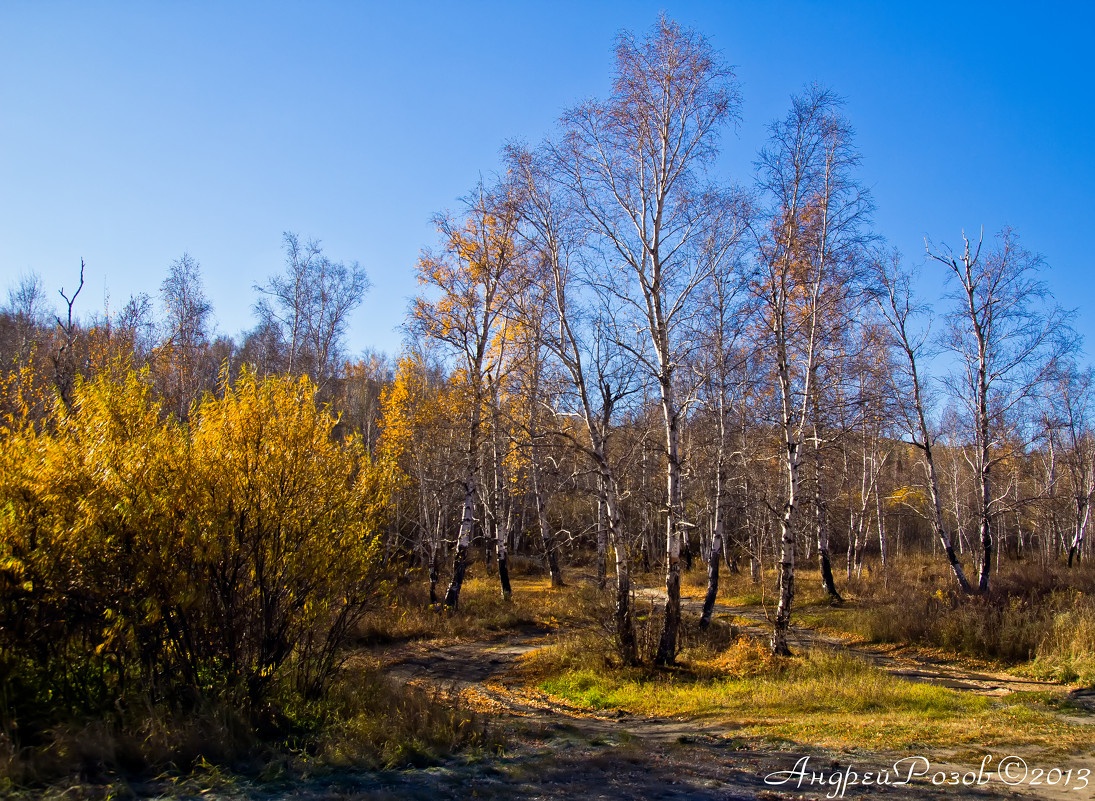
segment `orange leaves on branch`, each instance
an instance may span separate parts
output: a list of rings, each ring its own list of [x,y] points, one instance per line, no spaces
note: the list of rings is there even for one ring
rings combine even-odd
[[[425,252],[420,258],[416,270],[418,281],[427,290],[412,302],[411,321],[415,329],[430,339],[443,343],[457,356],[472,376],[472,383],[477,384],[493,341],[511,313],[514,299],[527,283],[527,260],[518,243],[518,216],[512,203],[504,196],[491,195],[481,187],[476,199],[459,222],[447,216],[438,217],[438,226],[442,239],[440,253]]]

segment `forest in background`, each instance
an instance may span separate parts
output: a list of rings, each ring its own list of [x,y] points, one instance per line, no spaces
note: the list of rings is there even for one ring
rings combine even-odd
[[[0,317],[0,440],[0,675],[4,738],[31,746],[71,714],[128,718],[140,704],[189,711],[213,701],[241,711],[249,726],[279,730],[328,689],[355,625],[401,581],[423,582],[436,615],[458,611],[467,571],[485,570],[508,602],[516,560],[564,586],[571,572],[589,573],[612,598],[610,642],[622,664],[673,665],[681,648],[681,571],[707,570],[701,628],[710,622],[723,569],[773,586],[770,651],[783,656],[801,582],[818,581],[835,604],[864,570],[885,577],[906,561],[937,559],[951,578],[942,606],[990,615],[1015,599],[995,587],[1002,565],[1069,566],[1091,558],[1087,531],[1095,482],[1094,387],[1068,316],[1046,289],[1041,260],[1013,230],[930,232],[924,282],[871,226],[872,201],[840,97],[808,84],[770,129],[752,176],[718,176],[718,151],[741,115],[735,75],[703,36],[663,18],[642,38],[620,35],[612,95],[564,110],[556,133],[537,146],[507,143],[502,174],[475,186],[458,212],[437,215],[439,238],[415,266],[421,290],[408,311],[404,353],[351,358],[342,349],[349,316],[368,296],[362,267],[329,260],[318,243],[285,234],[285,268],[253,291],[256,327],[238,340],[214,335],[198,262],[186,254],[169,267],[158,297],[134,296],[119,310],[83,311],[83,269],[57,301],[33,274],[14,282]],[[666,601],[650,648],[636,632],[635,576],[664,575]],[[1070,585],[1055,572],[1051,599],[1025,595],[1061,610]],[[947,295],[933,307],[917,290],[945,280]]]

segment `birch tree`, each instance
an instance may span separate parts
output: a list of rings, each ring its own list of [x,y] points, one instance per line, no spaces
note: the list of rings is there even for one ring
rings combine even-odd
[[[855,354],[846,377],[846,389],[852,401],[841,406],[840,422],[843,463],[841,486],[847,489],[849,496],[849,533],[846,572],[848,580],[862,569],[862,557],[869,535],[872,515],[877,525],[882,568],[886,568],[886,536],[882,509],[881,474],[894,450],[893,423],[893,394],[887,390],[894,368],[888,333],[884,322],[873,316],[869,316],[858,325]],[[859,469],[852,466],[858,448]]]
[[[191,404],[198,398],[201,388],[200,369],[208,348],[212,314],[212,306],[205,295],[199,262],[185,252],[181,257],[170,265],[167,277],[162,281],[160,292],[164,310],[165,341],[164,345],[173,362],[167,381],[167,395],[172,398],[175,413],[183,420],[188,417]]]
[[[545,333],[554,300],[552,285],[541,264],[516,302],[519,318],[513,325],[512,342],[515,353],[515,398],[518,408],[514,414],[522,439],[521,446],[527,460],[527,473],[530,480],[537,525],[552,587],[563,587],[564,583],[558,557],[558,544],[548,517],[547,506],[548,494],[544,463],[544,443],[549,439],[551,424],[548,409],[552,389],[549,374],[550,350]],[[522,210],[522,217],[528,218],[527,208]],[[541,256],[552,246],[547,245]]]
[[[715,240],[711,232],[731,228],[724,219],[734,211],[725,193],[704,183],[705,171],[716,158],[721,130],[738,119],[740,102],[735,76],[704,38],[663,16],[641,42],[626,32],[618,37],[613,93],[606,101],[591,100],[569,110],[563,117],[564,139],[559,151],[562,178],[578,198],[586,220],[603,247],[605,290],[622,301],[630,326],[645,333],[650,346],[635,354],[657,387],[664,424],[666,472],[666,611],[656,660],[665,665],[675,660],[680,614],[680,557],[683,516],[681,485],[681,425],[689,399],[681,396],[679,369],[692,342],[685,333],[696,310],[697,291],[733,245],[732,239],[722,239],[713,251],[703,246]]]
[[[972,589],[956,553],[954,539],[946,524],[940,478],[940,469],[936,456],[936,437],[930,425],[922,363],[930,330],[930,321],[920,320],[925,310],[915,302],[911,290],[913,275],[901,267],[900,257],[896,253],[887,258],[877,259],[874,264],[877,305],[889,327],[892,346],[901,353],[900,368],[889,373],[895,396],[907,399],[905,403],[898,406],[901,411],[901,422],[915,449],[919,452],[926,475],[930,503],[928,519],[961,590],[969,594]]]
[[[506,153],[510,168],[521,186],[523,219],[529,230],[528,239],[537,249],[545,269],[540,274],[547,301],[542,332],[546,344],[566,375],[568,388],[558,394],[555,420],[579,419],[582,434],[563,428],[556,431],[592,462],[596,476],[596,488],[606,542],[614,551],[616,579],[614,626],[618,650],[625,665],[637,664],[638,655],[632,608],[630,549],[621,521],[620,494],[616,464],[610,454],[614,415],[622,401],[634,392],[634,371],[618,331],[614,331],[609,321],[619,300],[610,295],[597,295],[596,284],[582,268],[578,254],[584,241],[571,194],[554,182],[554,156],[513,147]]]
[[[424,252],[417,265],[418,281],[426,290],[412,301],[410,325],[414,331],[443,345],[455,360],[459,381],[466,393],[468,410],[462,510],[450,582],[443,605],[453,610],[457,605],[468,562],[468,554],[475,527],[475,512],[479,496],[479,453],[484,432],[483,410],[488,393],[487,378],[495,369],[490,350],[523,283],[522,262],[515,237],[518,220],[514,204],[504,191],[489,191],[480,185],[463,218],[458,221],[444,214],[436,219],[443,243],[439,253]],[[506,556],[500,552],[500,567]]]
[[[1060,459],[1065,463],[1071,497],[1070,531],[1068,536],[1067,557],[1069,568],[1080,557],[1090,522],[1092,497],[1095,492],[1095,434],[1092,427],[1093,411],[1095,407],[1095,373],[1090,366],[1082,370],[1072,364],[1066,364],[1052,380],[1054,416],[1051,420],[1048,441],[1049,453],[1060,452]]]
[[[511,431],[511,416],[512,400],[508,386],[514,363],[512,352],[519,345],[515,340],[516,330],[521,326],[510,316],[515,312],[512,308],[500,320],[488,351],[489,369],[485,371],[487,395],[486,399],[489,410],[489,448],[493,482],[483,504],[486,519],[493,533],[500,584],[504,600],[509,600],[512,592],[508,569],[508,551],[513,500],[506,469],[514,454],[515,439]],[[516,306],[516,295],[512,300]]]
[[[978,591],[988,591],[993,547],[992,523],[1004,498],[994,485],[993,468],[1012,454],[1011,443],[1025,408],[1033,401],[1060,360],[1076,344],[1068,322],[1069,315],[1056,305],[1040,275],[1044,267],[1041,258],[1023,248],[1013,230],[1003,229],[990,249],[983,252],[983,236],[975,243],[965,236],[959,254],[944,246],[936,248],[926,243],[930,259],[945,266],[951,282],[952,311],[947,329],[943,333],[943,346],[957,357],[958,368],[945,379],[949,392],[964,408],[967,433],[973,446],[972,462],[977,481],[977,519],[980,548]]]
[[[715,439],[711,539],[707,563],[708,581],[700,619],[701,629],[709,626],[718,592],[720,563],[726,548],[726,535],[731,461],[732,417],[735,407],[742,402],[743,387],[736,379],[746,358],[739,341],[748,315],[741,298],[742,283],[737,275],[717,270],[709,283],[706,301],[707,321],[702,355],[697,359],[697,368],[703,373],[709,416],[714,419]]]
[[[840,113],[841,100],[828,90],[813,86],[794,98],[788,116],[770,126],[769,144],[762,150],[758,163],[760,188],[771,205],[765,226],[755,228],[757,242],[754,287],[762,309],[765,343],[774,356],[786,492],[780,521],[779,596],[771,646],[775,654],[789,654],[786,639],[794,596],[795,538],[802,498],[800,486],[804,439],[811,421],[812,400],[826,337],[847,307],[846,294],[856,281],[872,205],[867,194],[853,179],[859,158],[852,146],[852,131]]]
[[[48,328],[53,312],[48,302],[41,277],[35,273],[28,272],[20,276],[17,282],[8,289],[8,304],[0,312],[9,316],[14,324],[15,336],[14,347],[10,348],[13,363],[25,364],[31,355],[38,331]]]
[[[285,232],[284,237],[286,256],[284,273],[270,277],[264,285],[253,287],[261,296],[253,307],[262,327],[275,328],[285,343],[288,373],[296,375],[308,374],[321,390],[335,377],[350,314],[361,304],[370,284],[368,277],[358,263],[335,262],[325,255],[318,240],[303,242],[293,232]]]

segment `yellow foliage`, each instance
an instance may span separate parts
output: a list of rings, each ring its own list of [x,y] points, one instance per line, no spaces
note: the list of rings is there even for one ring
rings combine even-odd
[[[177,423],[153,396],[151,374],[117,364],[75,387],[71,409],[57,401],[52,424],[41,431],[13,418],[0,453],[0,661],[22,663],[39,672],[43,693],[89,709],[122,691],[127,676],[136,676],[155,693],[178,693],[183,686],[257,703],[283,674],[306,692],[316,692],[331,671],[340,637],[380,588],[377,543],[391,485],[385,469],[373,463],[359,441],[338,442],[333,435],[336,419],[315,404],[316,388],[305,379],[259,378],[249,371],[195,408],[188,428]],[[78,678],[89,669],[97,682]]]
[[[892,508],[901,505],[910,506],[914,508],[921,509],[926,508],[927,502],[927,498],[923,491],[917,488],[909,486],[903,486],[894,490],[886,499],[887,505]]]

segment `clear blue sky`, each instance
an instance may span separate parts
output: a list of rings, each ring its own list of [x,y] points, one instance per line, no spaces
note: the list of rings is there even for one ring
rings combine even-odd
[[[234,335],[251,326],[252,286],[282,267],[281,232],[321,239],[332,258],[360,261],[375,285],[353,322],[348,346],[396,351],[418,251],[437,240],[430,220],[497,167],[499,146],[512,137],[534,142],[548,134],[563,107],[609,89],[614,35],[622,28],[645,32],[661,10],[704,33],[737,69],[744,95],[743,125],[724,141],[726,177],[746,183],[767,122],[785,112],[790,94],[809,81],[826,84],[844,96],[864,160],[861,176],[876,195],[876,230],[918,263],[925,237],[956,243],[962,232],[1011,226],[1053,267],[1047,278],[1063,304],[1078,307],[1089,353],[1095,348],[1095,319],[1090,280],[1095,213],[1095,83],[1090,76],[1095,3],[1062,3],[1037,11],[1034,3],[878,2],[296,2],[65,2],[0,0],[0,290],[28,270],[40,273],[51,295],[75,285],[81,256],[89,265],[81,312],[102,311],[106,292],[116,309],[135,291],[155,294],[169,263],[186,251],[200,261],[220,332]]]

